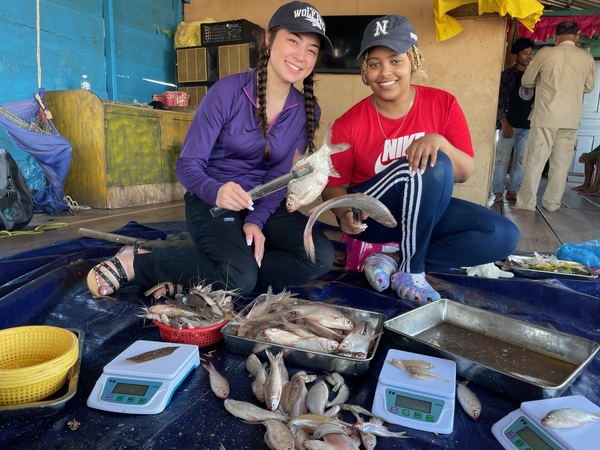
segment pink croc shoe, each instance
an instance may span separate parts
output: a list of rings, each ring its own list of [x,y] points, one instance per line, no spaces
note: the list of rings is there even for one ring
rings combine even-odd
[[[405,300],[414,301],[417,303],[423,303],[436,301],[441,298],[439,293],[432,288],[426,280],[424,274],[420,273],[416,274],[407,273],[399,271],[392,276],[392,287],[397,293],[400,298]]]

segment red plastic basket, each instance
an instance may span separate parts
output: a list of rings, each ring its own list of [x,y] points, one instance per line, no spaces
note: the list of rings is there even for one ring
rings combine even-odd
[[[154,319],[154,324],[159,328],[160,334],[163,341],[196,345],[199,347],[204,347],[212,345],[220,341],[223,337],[221,329],[227,322],[227,320],[212,326],[202,328],[188,329],[182,329],[180,330],[166,325]]]

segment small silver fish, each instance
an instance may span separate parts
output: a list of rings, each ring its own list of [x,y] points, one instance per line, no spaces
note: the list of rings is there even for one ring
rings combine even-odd
[[[228,380],[218,372],[218,371],[211,362],[202,363],[202,365],[209,373],[209,380],[211,389],[216,396],[222,399],[228,398],[230,389]]]
[[[593,413],[571,408],[560,408],[548,412],[545,417],[541,420],[541,424],[547,427],[554,428],[572,428],[579,427],[588,423],[596,421],[600,419],[600,412]]]
[[[432,372],[427,369],[418,368],[414,367],[405,368],[409,374],[414,378],[421,380],[435,379],[447,382],[448,380],[444,379]]]
[[[351,426],[354,428],[362,432],[374,434],[375,436],[382,437],[410,438],[409,436],[405,436],[406,431],[398,432],[394,432],[390,431],[384,426],[375,422],[357,422]]]
[[[264,392],[265,394],[265,386],[268,376],[266,369],[267,363],[263,363],[257,371],[256,375],[251,384],[251,388],[252,392],[255,397],[261,404],[265,402]]]
[[[314,243],[312,237],[312,228],[318,217],[325,211],[335,208],[357,208],[372,219],[391,229],[397,226],[397,221],[392,215],[389,209],[382,202],[375,198],[361,193],[354,194],[347,194],[327,200],[311,210],[310,215],[303,234],[305,251],[311,260],[315,262],[315,252]]]
[[[256,378],[258,372],[261,368],[262,364],[259,359],[254,353],[250,353],[246,360],[245,365],[246,370],[252,375],[252,377]]]
[[[297,210],[302,206],[310,204],[320,195],[328,181],[330,176],[340,177],[333,167],[330,156],[348,149],[350,144],[331,144],[331,126],[328,126],[322,145],[318,150],[313,153],[298,159],[299,155],[295,155],[292,171],[299,169],[303,165],[310,164],[313,168],[312,172],[302,177],[292,180],[288,185],[286,207],[288,212],[292,212]]]
[[[269,366],[270,368],[267,380],[265,384],[265,402],[268,410],[272,411],[276,411],[280,403],[282,390],[283,387],[279,362],[284,353],[280,352],[274,355],[269,351],[267,349],[266,354],[269,360]]]
[[[271,449],[290,450],[294,450],[295,446],[294,442],[294,438],[291,432],[283,422],[279,420],[268,419],[263,422],[267,430],[265,437],[265,441]]]
[[[400,361],[404,367],[408,368],[410,367],[427,370],[435,368],[434,364],[430,362],[422,360],[415,360],[417,359],[407,360],[401,359]]]
[[[464,410],[472,419],[477,420],[481,413],[482,406],[480,401],[476,395],[471,389],[466,386],[468,381],[457,383],[457,389],[456,393],[459,403]]]
[[[231,414],[236,417],[249,422],[262,422],[269,419],[281,420],[283,421],[287,420],[287,416],[279,412],[272,412],[248,402],[242,401],[237,401],[227,397],[224,401],[225,409]]]
[[[325,406],[328,400],[329,393],[329,389],[326,383],[322,379],[313,385],[308,391],[308,395],[306,399],[308,411],[313,414],[323,415],[325,410]]]

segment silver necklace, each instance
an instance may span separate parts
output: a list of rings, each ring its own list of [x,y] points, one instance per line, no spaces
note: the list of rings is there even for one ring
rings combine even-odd
[[[400,125],[391,138],[387,137],[383,129],[380,118],[380,113],[377,106],[377,101],[375,95],[373,98],[376,111],[377,120],[382,134],[386,141],[395,139],[398,134],[403,126],[404,123],[409,112],[413,105],[413,95],[411,90],[410,95],[410,102],[402,121]]]

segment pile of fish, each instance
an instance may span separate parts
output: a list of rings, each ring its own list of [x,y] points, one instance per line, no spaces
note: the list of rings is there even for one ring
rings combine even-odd
[[[350,397],[350,391],[342,375],[335,373],[325,373],[323,380],[317,375],[299,371],[290,376],[283,360],[283,353],[273,354],[266,350],[268,361],[263,363],[253,352],[247,357],[245,365],[252,378],[251,387],[254,397],[259,404],[229,398],[229,384],[226,378],[215,369],[212,363],[202,363],[209,373],[211,389],[219,398],[224,399],[224,407],[230,414],[248,423],[265,425],[266,430],[264,441],[272,450],[289,449],[307,450],[324,448],[347,449],[375,449],[378,437],[408,438],[405,431],[399,432],[390,431],[384,424],[384,420],[374,415],[360,406],[346,403]],[[342,420],[341,414],[352,415],[353,419]]]
[[[270,290],[256,298],[245,315],[241,313],[230,321],[235,336],[291,347],[306,351],[311,351],[360,359],[366,359],[377,338],[381,334],[368,321],[358,322],[336,307],[322,303],[294,298],[295,294],[285,290],[276,295]]]
[[[234,316],[234,301],[237,297],[237,293],[232,290],[213,290],[211,285],[204,286],[198,285],[190,289],[188,293],[176,296],[172,299],[165,297],[167,302],[142,308],[139,316],[148,319],[155,320],[177,329],[191,329],[208,327],[230,319]]]

